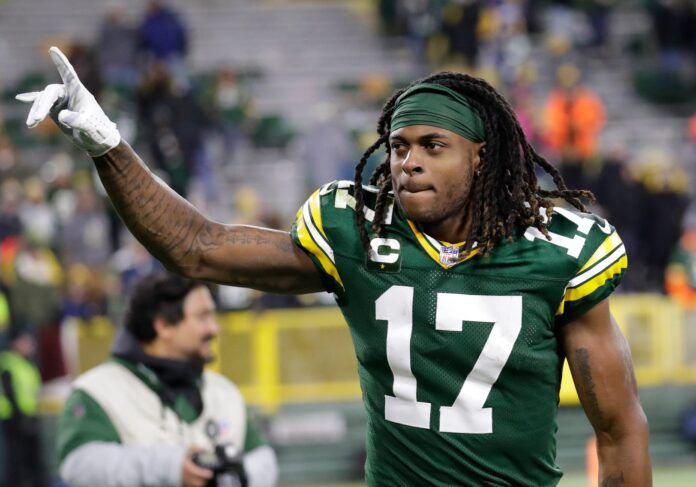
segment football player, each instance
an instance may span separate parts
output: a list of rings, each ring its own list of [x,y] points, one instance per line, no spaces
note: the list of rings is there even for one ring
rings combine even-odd
[[[151,173],[81,83],[60,50],[51,47],[50,53],[63,81],[40,92],[18,95],[20,100],[32,103],[27,122],[32,128],[49,114],[76,145],[91,155],[110,198],[129,229],[166,267],[192,278],[280,293],[333,292],[352,333],[368,421],[366,475],[368,485],[555,486],[563,473],[555,463],[558,396],[563,360],[568,360],[583,407],[597,435],[601,485],[651,486],[647,423],[638,398],[629,349],[610,313],[607,298],[618,284],[627,265],[626,251],[615,229],[603,219],[586,212],[579,198],[592,196],[589,192],[568,190],[558,172],[529,145],[508,103],[488,83],[468,75],[439,73],[396,93],[386,104],[378,123],[378,139],[357,164],[355,182],[339,181],[322,186],[301,206],[291,233],[241,225],[222,225],[206,218]],[[364,187],[361,174],[368,157],[385,144],[387,157]],[[542,191],[534,174],[537,166],[551,175],[557,189]],[[554,206],[552,198],[565,200],[574,210]]]

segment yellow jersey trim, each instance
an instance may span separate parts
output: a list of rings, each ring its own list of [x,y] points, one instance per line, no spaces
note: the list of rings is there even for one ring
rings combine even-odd
[[[300,209],[297,214],[296,220],[297,228],[297,235],[302,247],[312,254],[318,261],[325,273],[329,274],[343,289],[344,286],[335,264],[333,253],[327,241],[322,238],[324,236],[323,229],[319,230],[316,226],[316,221],[312,222],[312,211],[310,208],[311,197]],[[318,211],[320,216],[320,208],[314,211]]]
[[[608,255],[621,245],[622,241],[617,232],[615,231],[607,237],[578,272],[583,272]]]
[[[560,315],[564,313],[565,309],[565,303],[569,301],[576,301],[588,296],[594,292],[611,279],[620,274],[628,267],[628,257],[624,254],[617,261],[602,272],[576,288],[570,288],[566,290],[564,297],[558,308],[556,315]]]

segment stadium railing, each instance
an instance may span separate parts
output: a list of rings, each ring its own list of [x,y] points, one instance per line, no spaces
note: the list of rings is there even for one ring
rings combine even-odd
[[[221,332],[216,344],[216,360],[209,367],[226,375],[238,385],[249,403],[260,408],[264,413],[272,413],[283,405],[297,403],[330,402],[360,400],[361,394],[350,333],[339,310],[335,308],[302,308],[285,310],[227,312],[220,315]],[[685,312],[666,296],[647,295],[617,295],[611,299],[611,308],[630,345],[639,386],[646,387],[670,384],[696,384],[696,312]],[[78,370],[83,371],[107,359],[115,328],[107,319],[100,318],[80,324],[76,333]],[[561,405],[577,405],[579,401],[566,363],[560,395]]]

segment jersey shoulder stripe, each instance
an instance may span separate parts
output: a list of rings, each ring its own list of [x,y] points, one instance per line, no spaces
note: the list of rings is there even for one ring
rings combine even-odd
[[[320,271],[330,276],[342,288],[343,283],[336,266],[334,253],[324,228],[321,205],[321,196],[327,192],[328,184],[313,193],[297,212],[295,223],[293,227],[292,235],[298,245],[308,253],[318,267]]]
[[[557,317],[561,317],[561,321],[569,321],[579,316],[596,304],[611,294],[618,284],[628,266],[628,260],[625,247],[620,237],[616,231],[606,220],[595,215],[556,208],[554,212],[576,223],[579,233],[584,233],[583,249],[578,259],[577,269],[568,281],[564,294],[556,313]]]

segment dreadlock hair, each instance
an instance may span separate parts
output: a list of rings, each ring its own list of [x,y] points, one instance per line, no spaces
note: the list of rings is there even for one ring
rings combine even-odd
[[[471,203],[472,221],[466,241],[465,252],[470,252],[475,241],[484,255],[503,239],[511,239],[517,227],[536,227],[548,238],[547,220],[551,215],[553,205],[549,198],[561,198],[584,213],[585,207],[579,198],[585,198],[594,202],[594,195],[588,190],[569,190],[558,170],[531,147],[510,105],[492,86],[482,79],[459,73],[441,72],[415,82],[410,86],[426,82],[445,86],[465,96],[484,122],[486,136],[486,150],[482,153],[480,171],[473,179],[471,190]],[[379,187],[371,230],[375,236],[382,236],[392,182],[389,157],[390,151],[388,140],[392,117],[397,98],[408,89],[397,90],[385,104],[377,124],[378,140],[365,151],[355,169],[355,217],[361,241],[365,249],[369,249],[370,238],[365,223],[362,172],[370,156],[385,143],[388,157],[376,168],[370,179],[370,184]],[[556,189],[551,191],[541,190],[535,172],[536,164],[553,178]],[[545,209],[546,219],[541,213],[541,208]]]

